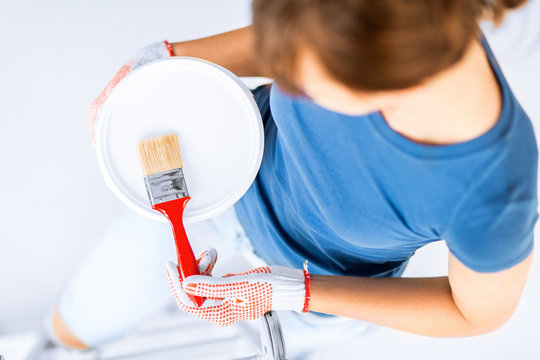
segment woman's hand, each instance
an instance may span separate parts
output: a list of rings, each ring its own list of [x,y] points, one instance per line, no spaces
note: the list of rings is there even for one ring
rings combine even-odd
[[[209,276],[211,269],[205,272],[201,271],[201,275],[189,276],[182,283],[176,263],[168,262],[167,269],[170,284],[178,307],[182,310],[220,326],[228,326],[239,321],[256,319],[271,310],[290,310],[299,312],[307,311],[309,296],[309,274],[305,268],[305,271],[278,266],[262,267],[240,274],[227,274],[222,277],[215,277]],[[201,307],[194,306],[187,294],[207,298]],[[215,263],[215,260],[207,260],[203,263]]]
[[[166,41],[162,41],[145,47],[138,51],[136,55],[130,59],[127,63],[123,65],[106,87],[102,91],[98,97],[91,103],[88,113],[88,122],[90,129],[92,146],[95,148],[95,123],[100,109],[107,99],[116,85],[130,72],[147,63],[160,59],[174,56],[171,45]]]

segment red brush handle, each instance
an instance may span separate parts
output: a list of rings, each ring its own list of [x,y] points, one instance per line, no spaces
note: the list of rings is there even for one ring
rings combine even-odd
[[[193,252],[187,237],[183,224],[183,214],[185,206],[190,199],[190,196],[153,205],[152,208],[160,212],[167,217],[171,225],[174,235],[177,253],[178,264],[182,281],[188,276],[200,274],[198,266]],[[190,299],[199,307],[203,304],[204,298],[190,295]]]

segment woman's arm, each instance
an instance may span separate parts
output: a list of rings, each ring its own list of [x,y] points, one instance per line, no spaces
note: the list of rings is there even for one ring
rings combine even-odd
[[[443,337],[458,337],[482,334],[496,329],[505,323],[512,314],[518,304],[526,279],[532,258],[532,254],[519,264],[509,269],[494,273],[479,273],[471,270],[450,254],[449,277],[421,278],[370,278],[312,275],[310,310],[360,319],[388,327],[421,335]]]
[[[359,319],[415,334],[439,337],[459,337],[483,334],[496,329],[507,321],[518,304],[532,259],[532,254],[520,263],[506,270],[492,273],[481,273],[470,270],[450,254],[449,276],[429,278],[375,278],[311,275],[310,295],[305,286],[310,280],[306,270],[292,269],[279,266],[261,267],[247,272],[220,277],[193,275],[181,282],[175,266],[168,266],[169,278],[177,304],[182,310],[221,326],[226,326],[242,320],[252,320],[271,310],[305,312],[307,304],[309,310]],[[189,302],[188,294],[216,299],[210,302],[206,301],[200,309]]]
[[[204,59],[210,61],[226,68],[238,76],[266,76],[258,67],[255,55],[254,36],[251,26],[204,38],[176,43],[171,44],[175,56],[190,56]]]

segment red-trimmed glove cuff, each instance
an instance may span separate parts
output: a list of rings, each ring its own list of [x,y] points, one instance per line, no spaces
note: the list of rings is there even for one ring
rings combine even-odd
[[[303,268],[305,284],[305,295],[304,306],[302,312],[308,312],[309,310],[310,290],[310,274],[308,270],[308,263],[307,259],[304,263],[304,268]]]
[[[175,55],[173,51],[172,45],[166,40],[164,42],[167,49],[171,57],[174,57]]]

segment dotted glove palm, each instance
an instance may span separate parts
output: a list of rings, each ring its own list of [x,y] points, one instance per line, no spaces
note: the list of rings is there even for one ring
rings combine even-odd
[[[187,277],[182,283],[177,265],[172,262],[168,262],[167,269],[170,285],[178,307],[182,310],[220,326],[227,326],[240,321],[256,319],[271,310],[285,310],[301,312],[306,312],[309,298],[309,276],[306,263],[303,270],[294,269],[278,266],[262,267],[238,274],[227,274],[222,277],[207,276],[212,270],[204,274]],[[204,296],[206,300],[201,307],[195,307],[187,295]],[[205,260],[205,263],[215,263],[215,260]]]
[[[147,63],[157,60],[174,56],[171,45],[166,41],[162,41],[145,47],[140,50],[125,64],[120,69],[109,83],[102,91],[98,97],[91,103],[88,113],[88,123],[90,128],[92,145],[95,147],[95,122],[100,109],[107,99],[116,85],[130,72]]]

